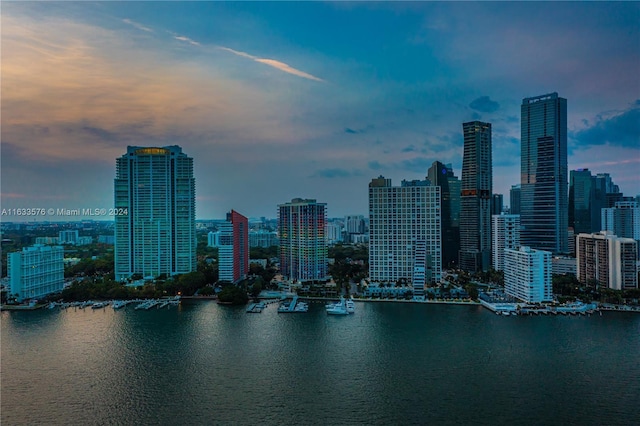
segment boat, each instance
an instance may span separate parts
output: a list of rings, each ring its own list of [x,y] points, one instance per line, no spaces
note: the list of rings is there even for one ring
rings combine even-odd
[[[346,302],[346,309],[349,314],[351,314],[355,313],[355,302],[352,300],[354,299],[347,299]]]
[[[117,300],[113,302],[112,307],[115,310],[122,308],[126,306],[127,302],[118,300]]]
[[[100,309],[105,307],[107,305],[103,302],[96,302],[91,305],[91,309]]]
[[[349,315],[349,312],[347,308],[347,303],[345,299],[341,297],[340,302],[326,305],[326,313],[329,315]]]

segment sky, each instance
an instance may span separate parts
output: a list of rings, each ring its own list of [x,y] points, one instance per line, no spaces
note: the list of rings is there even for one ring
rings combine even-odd
[[[499,2],[323,3],[285,2],[3,2],[1,18],[1,205],[4,221],[15,220],[10,208],[112,208],[116,158],[125,154],[128,146],[179,146],[194,159],[197,219],[222,218],[231,208],[249,217],[276,217],[278,205],[300,196],[326,203],[329,217],[368,213],[368,182],[382,174],[398,186],[403,179],[423,179],[434,160],[452,164],[455,174],[460,178],[463,151],[462,122],[477,120],[492,122],[493,192],[508,195],[510,187],[520,182],[520,107],[523,98],[555,92],[568,100],[568,135],[569,169],[588,168],[594,173],[609,173],[625,195],[640,195],[640,2]],[[37,220],[61,220],[41,215]]]

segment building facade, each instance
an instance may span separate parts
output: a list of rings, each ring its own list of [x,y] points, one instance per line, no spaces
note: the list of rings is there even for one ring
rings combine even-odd
[[[30,247],[26,247],[20,252],[9,253],[7,257],[7,270],[10,288],[9,292],[20,302],[26,299],[36,299],[62,290],[64,286],[64,249],[60,246],[51,246],[35,245]]]
[[[622,201],[616,202],[614,207],[601,209],[601,222],[603,231],[611,231],[615,236],[626,238],[633,238],[640,246],[640,206],[636,200],[631,201]],[[640,253],[638,253],[638,259],[640,259]]]
[[[567,253],[568,204],[567,185],[568,176],[567,159],[567,101],[556,93],[523,99],[521,107],[521,232],[522,244],[537,249],[558,253]]]
[[[265,248],[279,245],[278,237],[277,232],[273,231],[261,230],[255,231],[249,231],[249,243],[250,247],[260,247]]]
[[[227,220],[220,225],[219,230],[220,234],[218,247],[219,261],[219,280],[234,283],[246,278],[249,270],[249,252],[248,229],[248,218],[233,210],[227,214]]]
[[[59,231],[58,236],[58,243],[61,244],[67,244],[76,245],[78,242],[79,237],[79,233],[78,230],[62,230],[64,231]]]
[[[369,183],[369,269],[371,282],[396,284],[400,279],[410,284],[414,275],[414,266],[417,244],[421,242],[425,244],[428,264],[425,268],[425,280],[427,284],[439,282],[442,274],[441,235],[441,220],[440,187],[432,185],[428,180],[418,181],[402,181],[401,186],[392,186],[391,180],[380,176]]]
[[[520,216],[509,214],[492,215],[492,263],[493,269],[503,271],[505,260],[505,249],[513,249],[517,250],[520,246]]]
[[[552,291],[552,269],[551,252],[533,249],[522,245],[519,249],[505,249],[505,267],[504,271],[505,289],[505,293],[522,301],[528,303],[550,302],[553,300]]]
[[[599,232],[600,214],[600,210],[603,206],[598,201],[596,194],[595,178],[588,169],[570,170],[569,202],[568,219],[569,227],[573,228],[574,234]]]
[[[460,235],[460,241],[459,264],[460,268],[468,272],[487,271],[491,265],[491,212],[492,190],[492,151],[491,124],[478,121],[463,123],[464,145],[461,192]]]
[[[115,185],[115,208],[124,214],[115,215],[115,275],[117,280],[124,280],[138,273],[147,279],[163,274],[170,275],[189,273],[196,270],[195,182],[193,175],[193,159],[184,154],[179,146],[153,147],[143,147],[129,146],[126,154],[117,159]]]
[[[519,184],[517,185],[512,185],[510,191],[510,203],[509,214],[520,214],[521,206],[521,185]]]
[[[460,247],[460,201],[461,183],[458,177],[455,176],[451,164],[444,164],[436,160],[429,169],[427,177],[432,184],[440,187],[441,197],[441,218],[442,264],[443,268],[447,268],[457,266]]]
[[[578,280],[583,284],[603,286],[612,289],[621,290],[638,288],[638,281],[636,261],[637,243],[634,239],[617,237],[608,230],[592,234],[581,234],[577,235],[576,271]]]
[[[287,279],[301,282],[324,281],[328,279],[327,246],[325,235],[326,213],[326,203],[319,203],[313,199],[303,199],[297,198],[289,202],[278,206],[278,216],[280,247],[280,269],[283,276]]]

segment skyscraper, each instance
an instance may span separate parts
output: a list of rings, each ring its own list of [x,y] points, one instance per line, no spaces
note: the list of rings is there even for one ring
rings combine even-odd
[[[226,221],[219,225],[220,234],[219,241],[219,280],[235,283],[246,277],[249,270],[249,258],[248,219],[236,211],[232,210],[227,215]]]
[[[579,169],[570,171],[569,199],[568,222],[570,228],[573,228],[575,234],[582,233],[590,233],[600,231],[598,224],[600,223],[600,208],[602,207],[596,198],[596,193],[595,178],[588,169]]]
[[[289,203],[278,205],[278,213],[280,248],[280,269],[283,276],[290,280],[295,280],[303,282],[318,281],[325,281],[328,277],[327,254],[327,244],[325,238],[326,204],[317,202],[313,199],[305,199],[295,198]]]
[[[619,237],[635,239],[640,247],[640,205],[635,201],[620,201],[615,203],[615,207],[601,209],[601,214],[602,230],[610,231]],[[638,254],[638,259],[640,259],[640,250]]]
[[[577,278],[581,283],[590,285],[595,284],[609,288],[619,290],[638,288],[638,279],[636,263],[637,243],[634,239],[617,237],[609,231],[603,231],[598,233],[588,234],[579,234],[576,239]]]
[[[429,169],[427,177],[432,184],[440,187],[441,198],[442,260],[442,267],[447,268],[458,263],[458,254],[460,247],[460,200],[461,182],[454,174],[451,164],[446,165],[436,160]]]
[[[503,212],[504,204],[504,199],[503,194],[492,194],[491,210],[491,214],[494,215],[499,215]]]
[[[478,121],[463,123],[464,145],[464,151],[462,171],[460,229],[460,249],[459,260],[460,268],[469,272],[486,271],[491,267],[491,209],[492,187],[492,151],[491,124]]]
[[[520,214],[521,208],[521,185],[519,184],[517,185],[512,185],[510,191],[510,208],[509,210],[510,214]]]
[[[521,110],[521,220],[522,231],[521,236],[523,245],[556,253],[566,253],[568,249],[567,233],[568,223],[567,172],[567,101],[556,93],[523,99]]]
[[[184,154],[179,146],[153,147],[128,146],[126,154],[116,160],[115,194],[115,206],[118,212],[123,213],[115,216],[115,276],[117,280],[124,280],[138,273],[144,277],[156,277],[162,274],[171,275],[187,273],[196,270],[195,193],[195,180],[193,176],[193,159]]]
[[[402,181],[401,186],[392,186],[391,180],[380,176],[369,183],[369,261],[370,277],[373,282],[396,284],[398,280],[413,282],[415,274],[419,274],[420,283],[432,283],[439,282],[441,275],[441,252],[440,187],[432,185],[429,180],[417,181]],[[417,247],[424,247],[417,253]],[[420,265],[415,264],[417,258]]]

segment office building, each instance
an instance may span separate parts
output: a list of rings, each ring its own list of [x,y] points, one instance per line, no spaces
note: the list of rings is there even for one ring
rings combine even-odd
[[[492,188],[492,155],[491,124],[478,121],[463,123],[464,149],[462,173],[460,225],[460,243],[459,262],[460,268],[468,272],[487,271],[491,265],[491,210]]]
[[[53,246],[36,245],[26,247],[20,252],[9,253],[7,257],[7,270],[9,281],[9,296],[15,297],[18,302],[28,299],[37,299],[53,293],[62,291],[64,284],[64,249],[60,246]]]
[[[207,236],[208,244],[209,248],[210,247],[216,248],[220,246],[220,242],[221,232],[219,231],[210,231]]]
[[[522,245],[519,249],[505,249],[504,277],[505,283],[505,293],[522,301],[528,303],[550,302],[553,300],[552,293],[552,269],[551,252],[533,249]]]
[[[504,270],[505,249],[518,249],[520,246],[520,216],[509,214],[492,215],[492,265],[494,270]]]
[[[491,215],[499,215],[503,212],[504,206],[503,202],[504,200],[503,194],[492,194],[491,209]]]
[[[401,186],[392,186],[391,180],[380,176],[369,183],[369,268],[371,282],[395,284],[400,280],[411,284],[414,274],[417,243],[425,243],[427,264],[425,268],[425,283],[430,284],[439,282],[442,274],[441,257],[441,222],[440,187],[432,185],[429,180],[417,181],[402,181]]]
[[[588,169],[570,170],[569,202],[568,219],[569,227],[573,228],[575,234],[596,232],[600,231],[599,227],[600,217],[600,210],[603,206],[598,202],[597,195],[595,178]]]
[[[610,231],[618,237],[635,239],[640,246],[640,205],[635,201],[622,201],[616,202],[614,207],[601,209],[601,216],[602,230]],[[637,257],[640,259],[640,249]]]
[[[577,271],[577,262],[575,257],[557,256],[552,258],[552,275],[576,275]]]
[[[457,266],[460,247],[460,201],[461,183],[458,177],[455,176],[451,164],[444,164],[436,160],[429,169],[427,177],[432,184],[440,187],[441,199],[441,220],[442,262],[443,269]]]
[[[524,246],[556,253],[564,253],[568,252],[567,231],[568,226],[567,161],[567,101],[556,93],[523,99],[521,107],[521,239]]]
[[[219,266],[219,280],[234,283],[246,278],[249,268],[248,218],[233,210],[232,210],[227,215],[226,221],[219,225],[219,231],[220,233],[218,250]]]
[[[117,159],[115,186],[115,207],[128,214],[115,216],[115,275],[117,280],[124,280],[135,274],[139,274],[146,278],[153,278],[162,274],[171,275],[188,273],[196,270],[195,183],[193,175],[193,159],[186,155],[179,146],[153,147],[128,146],[126,154]]]
[[[305,199],[295,198],[289,203],[278,205],[278,214],[280,249],[280,269],[283,276],[292,281],[304,282],[323,281],[328,280],[327,246],[325,235],[326,213],[326,203],[319,203],[313,199]]]
[[[510,205],[509,214],[520,214],[521,207],[521,185],[519,184],[517,185],[512,185],[510,192]]]
[[[618,237],[609,231],[603,231],[595,234],[581,234],[577,235],[576,271],[578,280],[583,284],[592,285],[618,290],[622,290],[638,288],[638,278],[636,262],[637,250],[637,243],[634,239]]]

